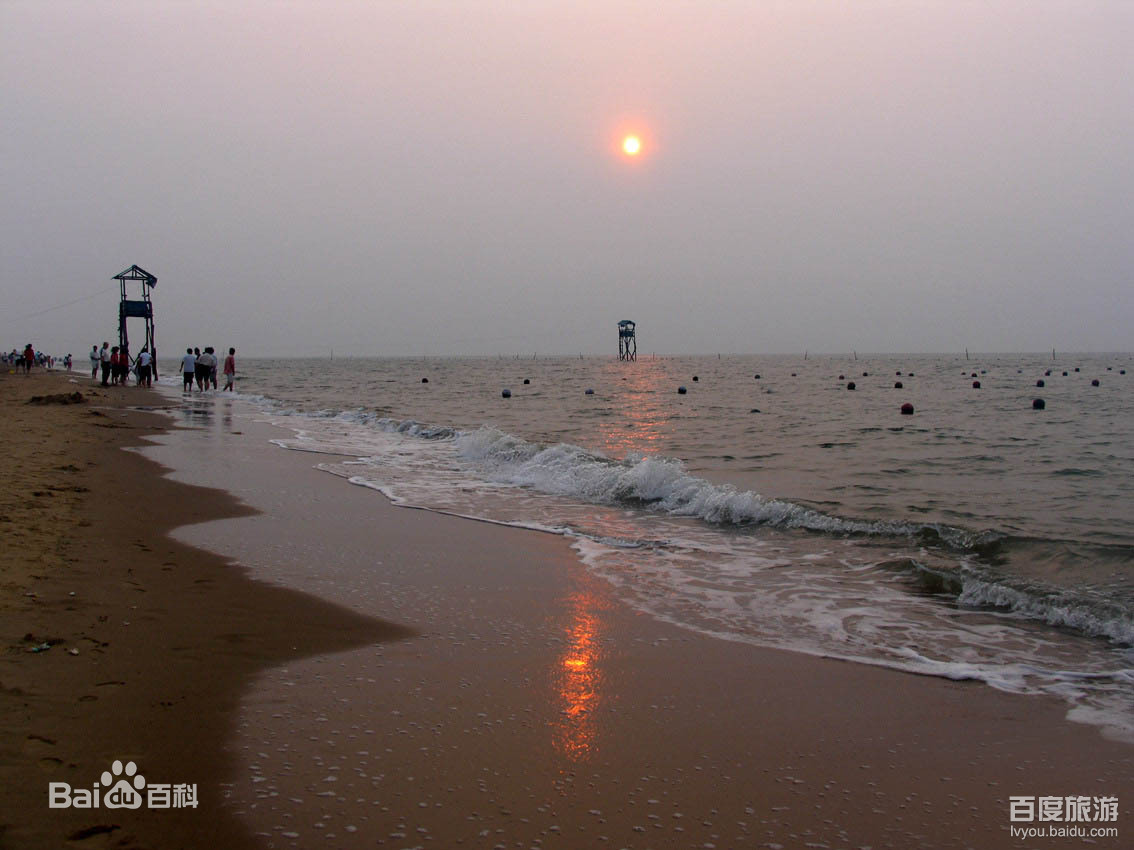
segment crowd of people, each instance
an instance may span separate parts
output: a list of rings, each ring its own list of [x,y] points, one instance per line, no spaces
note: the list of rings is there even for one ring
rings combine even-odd
[[[33,367],[37,366],[53,370],[57,361],[55,357],[46,354],[41,351],[36,350],[32,344],[28,343],[22,351],[14,348],[9,352],[0,352],[0,361],[3,365],[12,367],[17,371],[29,373]],[[70,372],[72,363],[71,354],[67,354],[62,360],[62,364]]]
[[[127,386],[132,376],[138,386],[150,387],[158,374],[153,354],[145,345],[134,359],[127,349],[104,340],[101,347],[93,344],[89,354],[92,381],[101,379],[101,386]],[[181,360],[184,391],[192,392],[194,383],[199,392],[218,389],[218,370],[225,377],[223,391],[233,391],[236,371],[235,348],[230,347],[222,362],[211,345],[202,350],[198,348],[188,348]],[[22,352],[14,348],[9,352],[0,351],[0,363],[28,374],[35,365],[50,369],[55,367],[56,358],[38,351],[29,343]],[[68,353],[62,360],[62,365],[70,372],[73,364],[72,355]]]
[[[182,358],[183,391],[191,392],[195,383],[199,392],[218,388],[218,369],[219,363],[213,347],[209,346],[202,352],[200,348],[187,348],[186,353]],[[230,347],[221,367],[225,380],[224,391],[234,391],[235,367],[235,348]]]

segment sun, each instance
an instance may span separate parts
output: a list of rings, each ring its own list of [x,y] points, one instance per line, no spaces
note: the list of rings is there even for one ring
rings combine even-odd
[[[635,135],[627,135],[622,141],[622,150],[625,155],[632,157],[638,156],[641,152],[642,146],[641,139]]]

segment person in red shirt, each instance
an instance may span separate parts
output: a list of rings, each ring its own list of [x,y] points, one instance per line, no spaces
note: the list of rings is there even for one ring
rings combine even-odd
[[[223,366],[223,372],[225,376],[225,382],[224,391],[234,391],[235,361],[235,348],[230,347],[228,354],[225,359]]]

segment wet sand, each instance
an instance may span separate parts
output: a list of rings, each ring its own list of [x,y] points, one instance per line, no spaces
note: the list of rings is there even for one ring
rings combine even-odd
[[[257,670],[305,655],[328,653],[403,636],[405,631],[301,594],[248,579],[246,571],[227,560],[175,542],[166,535],[175,525],[249,512],[228,494],[171,483],[154,463],[123,449],[168,424],[166,416],[121,410],[124,405],[166,405],[156,394],[135,388],[98,388],[83,376],[0,375],[0,413],[6,425],[0,491],[0,619],[4,644],[0,679],[0,847],[26,848],[116,846],[178,848],[255,846],[245,825],[223,806],[222,780],[238,769],[221,745],[232,733],[238,699]],[[199,807],[156,811],[48,809],[48,782],[59,781],[90,789],[114,760],[134,760],[148,781],[197,784]],[[27,405],[29,397],[78,391],[87,399],[79,404]],[[300,624],[283,632],[279,623]]]
[[[1064,704],[1004,694],[975,683],[951,682],[716,640],[638,615],[586,571],[562,538],[395,507],[379,495],[311,468],[318,458],[268,445],[273,429],[240,416],[240,405],[205,400],[176,413],[175,422],[188,428],[160,436],[146,454],[175,469],[172,482],[150,460],[117,449],[155,431],[157,417],[105,411],[106,423],[79,407],[19,408],[21,417],[49,416],[71,444],[4,467],[5,515],[13,494],[58,478],[89,489],[67,495],[72,511],[22,519],[37,526],[19,553],[4,551],[3,836],[13,846],[58,846],[60,837],[103,824],[119,829],[75,844],[144,846],[293,847],[962,847],[1057,846],[1059,839],[1016,841],[1009,837],[1009,795],[1108,795],[1128,806],[1133,749],[1065,719]],[[147,776],[200,784],[198,810],[62,813],[46,810],[46,782],[58,775],[89,784],[113,758],[135,758]],[[25,633],[63,639],[45,653],[29,653]],[[23,398],[1,382],[6,417]],[[154,507],[145,523],[129,508],[141,500]],[[26,576],[17,569],[36,552],[44,556]],[[1124,808],[1117,837],[1092,846],[1123,846]],[[100,508],[116,492],[125,510]],[[58,555],[44,546],[58,535]]]

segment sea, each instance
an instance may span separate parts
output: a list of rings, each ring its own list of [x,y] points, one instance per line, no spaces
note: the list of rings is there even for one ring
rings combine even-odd
[[[240,359],[237,395],[256,416],[282,427],[279,450],[305,452],[328,475],[402,505],[564,536],[581,562],[632,608],[683,628],[719,638],[957,680],[975,680],[1008,692],[1052,695],[1066,702],[1070,719],[1098,726],[1108,737],[1134,739],[1134,354],[962,355],[733,356],[543,357]]]

